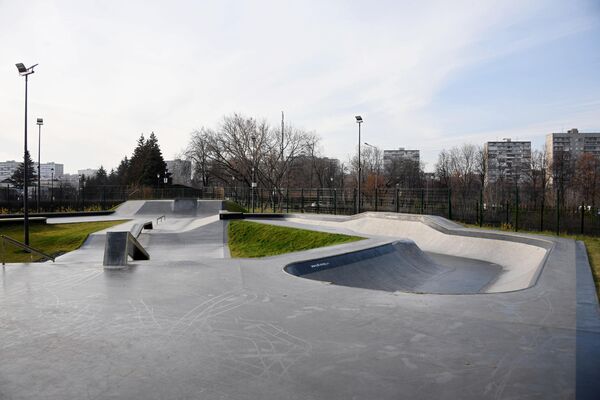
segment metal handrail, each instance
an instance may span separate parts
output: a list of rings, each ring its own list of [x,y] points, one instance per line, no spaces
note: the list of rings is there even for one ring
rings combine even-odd
[[[6,242],[20,248],[39,255],[44,258],[49,259],[55,262],[55,257],[49,255],[43,252],[9,237],[4,235],[0,235],[0,241],[2,244],[2,265],[5,266],[5,247],[4,243]]]
[[[164,221],[166,220],[166,216],[165,215],[161,215],[163,216],[158,217],[156,221],[158,225],[159,221]]]

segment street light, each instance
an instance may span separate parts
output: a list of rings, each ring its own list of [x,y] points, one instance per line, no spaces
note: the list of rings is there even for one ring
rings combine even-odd
[[[363,120],[361,116],[357,115],[355,118],[359,128],[358,131],[358,195],[357,208],[356,213],[360,213],[361,188],[361,125],[363,122]]]
[[[51,168],[51,195],[52,207],[53,209],[54,195],[53,189],[54,175],[54,168]]]
[[[34,68],[39,64],[36,64],[28,68],[22,63],[17,63],[16,66],[20,75],[25,77],[25,108],[24,131],[24,194],[23,198],[24,212],[24,243],[29,246],[29,218],[28,195],[28,171],[27,154],[28,150],[27,141],[27,104],[28,82],[28,76],[34,73]]]
[[[40,203],[41,181],[41,127],[43,124],[43,119],[41,118],[37,118],[37,122],[36,122],[39,128],[38,145],[38,164],[37,168],[38,172],[38,177],[37,202],[37,211],[39,214],[40,210]]]

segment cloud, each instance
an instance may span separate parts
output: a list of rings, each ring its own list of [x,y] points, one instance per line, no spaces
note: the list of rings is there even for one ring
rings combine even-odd
[[[282,109],[295,126],[315,131],[322,136],[324,153],[344,159],[354,150],[356,138],[355,113],[365,116],[364,132],[369,141],[387,148],[403,147],[430,148],[442,139],[449,144],[462,139],[461,126],[450,127],[455,139],[445,140],[447,129],[428,108],[440,89],[467,68],[543,42],[551,29],[541,29],[535,22],[536,15],[548,15],[544,23],[556,20],[558,11],[547,14],[548,2],[405,2],[387,1],[370,4],[337,1],[319,2],[234,1],[192,2],[140,2],[32,1],[26,6],[13,2],[0,5],[0,45],[3,51],[0,67],[0,86],[5,95],[0,98],[0,159],[19,158],[22,150],[22,81],[15,73],[13,62],[39,62],[38,72],[31,78],[31,122],[37,114],[46,118],[43,158],[64,163],[68,171],[101,165],[111,167],[131,151],[140,132],[156,132],[166,157],[171,157],[185,146],[190,131],[203,125],[214,126],[224,114],[239,112],[267,118],[277,125]],[[586,19],[578,13],[557,31],[567,34]],[[533,26],[526,36],[515,31],[528,24]]]

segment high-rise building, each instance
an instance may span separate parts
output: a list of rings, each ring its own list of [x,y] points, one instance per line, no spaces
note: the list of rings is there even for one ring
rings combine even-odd
[[[191,161],[178,159],[173,160],[169,160],[165,161],[167,168],[168,172],[171,174],[170,177],[172,184],[180,185],[191,186],[192,182],[192,166]]]
[[[507,182],[522,182],[526,180],[531,169],[531,141],[514,141],[507,138],[502,141],[490,141],[485,144],[484,149],[486,160],[486,181],[489,183],[494,183],[500,180]]]
[[[63,176],[64,170],[64,165],[53,162],[48,163],[41,163],[40,173],[42,181],[51,180],[54,173],[54,179],[58,179]],[[11,177],[13,173],[17,170],[21,162],[12,160],[8,161],[0,162],[0,181],[4,180]],[[38,166],[37,162],[34,162],[31,167],[37,176],[38,170]]]
[[[587,132],[589,133],[580,132],[576,129],[571,129],[564,133],[551,133],[546,136],[546,150],[549,164],[553,166],[552,172],[556,173],[556,169],[567,163],[573,164],[584,153],[590,153],[596,156],[600,156],[600,132]]]
[[[13,173],[17,170],[19,165],[22,161],[19,161],[12,160],[8,161],[0,162],[0,182],[11,177]]]
[[[384,167],[388,167],[393,161],[402,159],[406,160],[410,160],[420,164],[420,150],[409,150],[402,147],[394,150],[384,150],[383,155],[384,163]]]

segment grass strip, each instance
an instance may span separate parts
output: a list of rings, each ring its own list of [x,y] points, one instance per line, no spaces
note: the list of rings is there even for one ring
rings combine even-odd
[[[116,221],[107,221],[76,223],[56,224],[30,224],[30,246],[45,253],[53,256],[57,256],[74,250],[80,247],[91,233],[101,230],[126,222],[125,220],[120,220]],[[21,249],[7,243],[4,244],[5,259],[7,263],[16,263],[36,261],[40,259],[37,255],[28,253]],[[23,226],[20,224],[12,224],[10,225],[0,226],[0,234],[7,236],[18,241],[23,242]],[[4,257],[0,254],[0,260]],[[0,253],[2,248],[0,243]]]
[[[238,257],[251,258],[278,255],[293,252],[357,241],[365,238],[360,237],[279,226],[240,220],[234,220],[229,223],[228,231],[230,252],[232,257]]]

